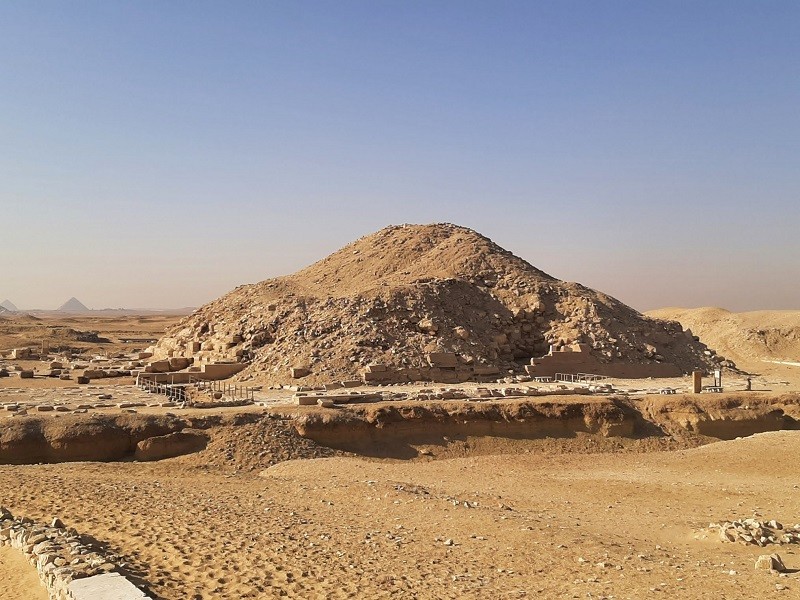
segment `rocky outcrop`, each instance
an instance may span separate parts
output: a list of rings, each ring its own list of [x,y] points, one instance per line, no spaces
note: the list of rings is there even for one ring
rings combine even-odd
[[[720,540],[724,542],[739,542],[763,547],[769,545],[796,544],[800,543],[800,524],[785,525],[775,520],[764,521],[753,518],[747,518],[742,520],[726,521],[719,523],[710,523],[709,529],[718,531]]]
[[[160,436],[154,436],[141,441],[136,446],[134,458],[140,461],[150,461],[166,459],[203,450],[206,446],[209,439],[207,435],[198,431],[184,430]]]

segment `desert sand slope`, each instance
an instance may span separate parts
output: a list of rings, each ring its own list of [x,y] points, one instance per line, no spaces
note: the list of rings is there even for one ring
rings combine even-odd
[[[800,377],[800,368],[789,365],[777,365],[768,361],[800,362],[800,311],[757,311],[737,313],[714,307],[704,307],[695,309],[667,308],[651,311],[646,314],[655,318],[679,321],[683,327],[689,329],[705,343],[735,362],[740,367],[752,372],[781,372],[791,374],[796,371]]]
[[[673,363],[683,372],[709,365],[703,346],[684,334],[677,323],[648,318],[614,298],[576,283],[561,282],[472,230],[449,224],[391,226],[366,236],[297,273],[238,288],[203,307],[168,331],[157,346],[158,356],[192,356],[199,361],[233,360],[251,363],[241,378],[283,383],[291,366],[310,366],[318,381],[356,378],[365,365],[378,361],[399,368],[422,368],[427,352],[457,352],[466,364],[517,368],[531,357],[544,355],[552,344],[557,346],[578,342],[586,343],[600,362]]]
[[[154,598],[212,600],[315,598],[675,598],[694,600],[796,598],[800,585],[800,556],[792,546],[755,547],[721,542],[717,533],[707,531],[708,523],[754,516],[794,524],[800,511],[796,457],[800,451],[800,432],[784,430],[683,451],[640,454],[529,451],[506,455],[468,456],[443,460],[381,461],[342,457],[281,463],[261,473],[187,467],[184,458],[155,463],[67,463],[58,465],[0,466],[1,502],[15,512],[44,522],[58,515],[69,525],[105,543],[145,582]],[[785,578],[752,568],[757,555],[779,552],[790,572]]]

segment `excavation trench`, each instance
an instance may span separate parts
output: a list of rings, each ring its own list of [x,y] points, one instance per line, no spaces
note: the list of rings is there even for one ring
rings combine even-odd
[[[449,444],[455,441],[467,442],[473,446],[483,438],[515,440],[566,440],[582,437],[613,439],[645,440],[649,438],[674,438],[699,443],[716,440],[727,440],[762,432],[800,428],[800,394],[773,395],[751,395],[693,396],[649,397],[637,400],[621,397],[601,397],[597,398],[551,397],[546,401],[512,400],[501,402],[473,403],[456,402],[380,405],[364,405],[336,411],[312,411],[297,418],[296,427],[300,434],[323,445],[368,456],[410,458],[418,455],[420,446]]]
[[[201,460],[220,448],[214,439],[225,440],[226,452],[249,451],[253,443],[269,443],[275,461],[329,455],[330,449],[374,457],[415,458],[426,444],[444,446],[458,441],[503,440],[566,440],[589,437],[600,440],[691,440],[693,444],[716,440],[726,440],[762,432],[800,428],[800,394],[741,394],[631,398],[571,396],[479,402],[416,402],[364,404],[331,409],[312,407],[279,407],[264,413],[248,412],[181,417],[134,414],[118,415],[71,415],[58,418],[33,416],[10,420],[0,428],[0,464],[23,464],[89,461],[158,460],[193,453]]]

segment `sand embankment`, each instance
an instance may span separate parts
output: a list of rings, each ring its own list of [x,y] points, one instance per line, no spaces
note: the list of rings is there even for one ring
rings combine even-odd
[[[800,429],[800,393],[748,393],[652,396],[636,399],[623,396],[593,397],[558,396],[479,402],[462,401],[375,403],[331,409],[292,406],[276,407],[265,413],[249,411],[209,414],[189,413],[182,417],[138,414],[49,417],[33,416],[11,421],[0,432],[0,464],[23,464],[86,461],[156,460],[194,453],[206,466],[234,462],[246,468],[263,467],[293,458],[316,458],[344,451],[372,457],[411,458],[431,452],[430,446],[445,448],[460,445],[463,451],[478,452],[479,445],[492,452],[492,440],[569,440],[573,439],[675,441],[696,445],[716,440],[726,440],[767,431]]]
[[[363,405],[338,411],[313,410],[296,418],[296,426],[300,434],[326,446],[370,456],[414,457],[420,445],[446,445],[456,441],[467,442],[484,437],[536,440],[547,438],[566,439],[587,435],[602,438],[696,438],[700,444],[707,438],[727,440],[760,432],[800,428],[800,394],[743,394],[690,396],[652,396],[639,399],[612,396],[598,398],[550,397],[546,399],[475,403],[455,402]]]
[[[200,450],[205,447],[206,435],[194,429],[193,424],[206,428],[209,424],[205,419],[195,423],[189,420],[166,416],[131,415],[93,415],[88,417],[73,415],[56,418],[48,417],[25,417],[6,422],[0,431],[0,464],[24,464],[90,461],[115,461],[135,457],[140,460],[157,460]]]

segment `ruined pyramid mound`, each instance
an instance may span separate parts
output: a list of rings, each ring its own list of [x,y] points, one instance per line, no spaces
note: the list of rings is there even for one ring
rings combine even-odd
[[[74,313],[89,312],[89,309],[82,303],[74,297],[72,297],[58,308],[57,311]]]
[[[438,352],[455,353],[460,367],[493,367],[520,372],[531,357],[545,355],[553,344],[558,349],[579,343],[601,365],[617,364],[670,366],[675,375],[711,365],[704,346],[683,332],[679,323],[647,318],[616,299],[578,284],[557,280],[472,230],[449,224],[391,226],[360,239],[295,274],[240,287],[201,308],[166,333],[156,346],[156,357],[191,356],[198,362],[238,361],[250,363],[238,378],[266,383],[287,383],[291,367],[308,367],[311,373],[303,382],[316,383],[360,378],[367,365],[378,363],[397,369],[430,368],[429,355]]]

